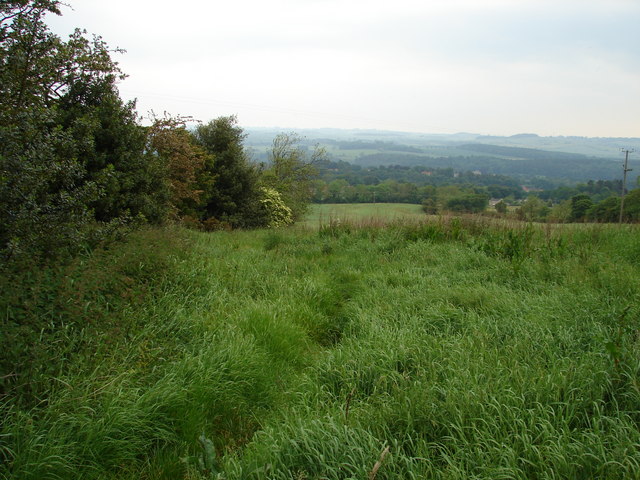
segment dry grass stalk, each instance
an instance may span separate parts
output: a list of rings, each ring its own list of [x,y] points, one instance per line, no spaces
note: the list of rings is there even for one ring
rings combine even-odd
[[[378,471],[382,465],[382,463],[387,455],[389,454],[390,448],[388,445],[382,452],[380,457],[379,459],[374,466],[369,475],[369,480],[375,480]]]

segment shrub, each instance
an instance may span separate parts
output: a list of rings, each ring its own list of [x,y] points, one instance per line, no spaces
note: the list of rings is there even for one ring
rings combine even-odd
[[[290,225],[293,221],[293,214],[291,209],[285,204],[278,191],[271,188],[261,187],[261,191],[263,198],[259,201],[262,207],[268,220],[267,226],[271,228],[275,228]]]

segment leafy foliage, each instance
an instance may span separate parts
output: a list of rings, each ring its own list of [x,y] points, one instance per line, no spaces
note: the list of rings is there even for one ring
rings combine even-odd
[[[451,211],[461,213],[478,213],[484,211],[488,204],[488,198],[486,195],[475,193],[464,194],[464,195],[451,198],[446,202],[445,208]]]
[[[237,124],[237,119],[234,115],[229,117],[220,117],[206,124],[198,126],[195,131],[195,137],[199,145],[212,157],[212,161],[206,163],[205,170],[207,175],[215,180],[204,193],[206,200],[205,204],[201,207],[201,215],[202,219],[214,218],[229,223],[235,227],[255,227],[264,225],[266,221],[260,209],[259,173],[256,166],[250,163],[243,146],[244,135],[242,130]]]
[[[589,195],[585,194],[579,194],[571,198],[571,208],[570,221],[584,221],[590,208],[593,206],[593,202]]]
[[[98,222],[109,222],[120,219],[140,217],[152,223],[160,223],[166,215],[169,193],[165,178],[165,162],[163,158],[145,154],[146,133],[138,123],[134,104],[122,102],[112,81],[102,81],[95,84],[75,83],[58,102],[59,121],[61,128],[68,132],[73,140],[72,156],[78,160],[85,172],[84,181],[96,183],[102,196],[87,205]]]
[[[266,216],[268,219],[268,227],[281,227],[293,223],[293,214],[291,209],[286,205],[278,191],[271,188],[263,188],[261,190],[263,194],[263,197],[260,202],[266,212]]]
[[[4,2],[0,14],[0,182],[0,253],[4,260],[21,261],[30,258],[48,259],[73,254],[86,246],[91,239],[102,240],[106,230],[112,230],[136,218],[159,222],[164,217],[166,192],[161,165],[144,157],[145,133],[137,124],[133,103],[124,104],[118,95],[115,82],[123,76],[105,43],[98,36],[88,40],[84,31],[76,30],[66,42],[50,32],[44,21],[46,13],[59,13],[59,1],[31,1]]]
[[[550,210],[548,205],[535,195],[532,195],[527,198],[517,210],[516,213],[518,219],[530,222],[541,222],[546,220]]]
[[[205,201],[204,194],[206,188],[210,189],[213,182],[212,175],[205,172],[205,166],[212,161],[210,157],[201,147],[197,145],[194,136],[186,129],[186,124],[189,118],[173,117],[165,113],[164,117],[153,117],[153,124],[147,129],[147,154],[151,156],[152,161],[159,161],[164,167],[169,189],[169,202],[172,215],[180,218],[186,215],[197,216],[196,210],[199,204]]]
[[[296,134],[280,134],[274,139],[272,148],[269,157],[269,165],[262,175],[264,184],[280,193],[284,202],[291,210],[293,220],[300,220],[305,213],[312,196],[313,179],[317,176],[316,164],[325,157],[325,151],[317,146],[310,154],[299,145],[300,139]]]

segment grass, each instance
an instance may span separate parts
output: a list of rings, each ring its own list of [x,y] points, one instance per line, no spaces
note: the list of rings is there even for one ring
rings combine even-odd
[[[310,227],[315,227],[337,221],[352,223],[385,223],[391,220],[420,220],[424,219],[425,215],[420,205],[412,204],[388,203],[365,203],[361,204],[312,204],[310,210],[302,225]]]
[[[93,313],[86,318],[49,312],[50,329],[41,334],[51,364],[60,350],[66,352],[47,383],[33,390],[19,388],[18,380],[4,387],[0,452],[0,474],[8,478],[135,478],[318,479],[370,478],[377,461],[376,479],[407,478],[509,478],[634,479],[640,470],[640,360],[637,355],[640,323],[639,227],[578,226],[551,228],[467,219],[444,218],[424,222],[333,222],[319,228],[213,233],[149,231],[139,233],[116,251],[95,253],[65,275],[89,281],[100,271],[115,283],[98,298],[95,286],[77,299],[63,290],[31,289],[27,298],[13,298],[2,317],[8,319],[42,292],[42,310],[48,294],[67,295],[63,312],[77,312],[75,301]],[[15,373],[39,378],[37,372],[14,365]],[[90,325],[98,311],[109,328]],[[159,258],[140,246],[155,242]],[[77,319],[74,325],[60,329],[69,318]]]

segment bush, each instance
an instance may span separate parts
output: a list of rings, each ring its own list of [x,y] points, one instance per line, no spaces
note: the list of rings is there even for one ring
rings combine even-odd
[[[285,204],[280,195],[275,189],[262,187],[261,190],[263,197],[260,201],[266,217],[268,221],[267,227],[274,228],[290,225],[293,221],[293,217],[292,210]]]

